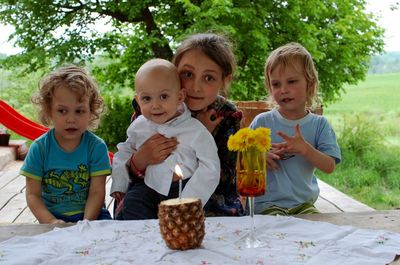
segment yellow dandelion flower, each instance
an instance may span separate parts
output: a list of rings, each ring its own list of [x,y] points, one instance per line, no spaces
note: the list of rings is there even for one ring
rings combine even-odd
[[[247,139],[251,133],[251,129],[249,128],[243,128],[239,130],[235,135],[238,139]]]
[[[264,152],[268,151],[271,147],[270,130],[269,128],[261,128],[261,127],[254,130],[247,128],[243,128],[239,130],[236,134],[230,136],[228,140],[228,150],[233,151],[244,151],[251,147],[255,147],[261,151]]]
[[[227,147],[228,145],[228,150],[234,151],[238,151],[239,149],[239,142],[237,138],[232,135],[228,138]]]
[[[251,133],[249,133],[247,140],[247,145],[250,146],[254,145],[255,144],[257,139],[256,140],[257,135],[256,135],[253,130]]]

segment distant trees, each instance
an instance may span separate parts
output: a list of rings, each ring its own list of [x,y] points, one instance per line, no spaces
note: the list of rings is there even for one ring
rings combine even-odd
[[[377,56],[373,56],[371,60],[370,66],[368,72],[372,74],[389,73],[393,73],[400,72],[400,51],[398,52],[388,52],[384,54]]]
[[[255,1],[247,0],[178,0],[174,1],[158,0],[137,1],[105,0],[100,1],[80,0],[46,0],[42,1],[24,0],[0,0],[0,23],[13,25],[17,31],[10,37],[24,50],[21,54],[9,57],[2,61],[2,68],[24,67],[27,72],[46,67],[53,67],[65,63],[86,63],[101,55],[107,63],[94,66],[93,71],[103,86],[113,90],[115,86],[132,86],[134,74],[140,64],[152,57],[171,58],[176,47],[185,36],[194,32],[215,31],[227,34],[235,42],[238,67],[236,78],[231,91],[231,97],[235,99],[258,99],[266,95],[263,83],[263,67],[266,57],[271,50],[290,41],[300,42],[312,53],[320,75],[323,100],[328,102],[340,96],[343,84],[348,83],[353,84],[365,77],[371,55],[383,51],[383,30],[376,25],[373,15],[365,13],[365,0],[292,0],[282,1],[260,0]],[[99,28],[99,20],[107,21],[107,30]]]

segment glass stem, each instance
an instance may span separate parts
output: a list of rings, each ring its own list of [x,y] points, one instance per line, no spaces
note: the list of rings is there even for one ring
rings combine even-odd
[[[249,208],[251,220],[251,230],[250,232],[252,236],[255,234],[254,216],[254,199],[255,201],[254,197],[248,197]]]

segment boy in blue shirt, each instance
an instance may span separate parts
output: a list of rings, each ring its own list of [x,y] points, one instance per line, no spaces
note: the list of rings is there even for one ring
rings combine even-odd
[[[270,111],[257,115],[249,126],[254,129],[258,127],[267,127],[271,129],[272,150],[267,154],[267,190],[265,195],[255,198],[255,212],[260,214],[289,215],[312,213],[319,213],[314,204],[319,194],[317,179],[314,173],[316,168],[326,173],[332,173],[341,159],[340,150],[333,130],[325,117],[316,115],[310,112],[311,107],[318,88],[318,75],[311,56],[305,48],[297,43],[289,43],[273,51],[268,58],[265,67],[266,85],[276,107]]]
[[[94,82],[83,69],[75,66],[69,66],[58,70],[52,73],[42,81],[39,93],[32,101],[40,107],[40,119],[44,125],[53,125],[52,129],[34,141],[31,146],[20,173],[26,177],[26,197],[28,206],[40,223],[47,223],[51,224],[69,222],[75,222],[82,220],[111,219],[109,212],[102,208],[104,204],[106,176],[112,173],[106,145],[103,140],[87,130],[90,128],[96,128],[102,109],[103,101]]]

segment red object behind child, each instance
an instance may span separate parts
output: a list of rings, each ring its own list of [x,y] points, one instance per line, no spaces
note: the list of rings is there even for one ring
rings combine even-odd
[[[4,125],[5,127],[21,136],[31,140],[34,140],[49,130],[49,128],[36,123],[28,119],[22,115],[4,101],[0,99],[0,123]],[[115,155],[111,152],[109,152],[110,161],[112,164],[113,155]]]

